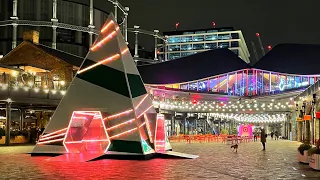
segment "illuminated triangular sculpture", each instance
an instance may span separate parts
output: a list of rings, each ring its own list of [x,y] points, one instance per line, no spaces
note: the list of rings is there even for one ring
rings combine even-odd
[[[81,161],[87,161],[102,156],[110,157],[113,155],[141,155],[146,156],[155,154],[161,145],[162,148],[160,153],[165,153],[172,148],[166,138],[164,128],[164,120],[162,116],[158,116],[152,104],[152,100],[148,94],[132,57],[116,22],[111,14],[104,25],[98,38],[91,48],[88,54],[56,110],[51,120],[40,138],[33,151],[33,154],[65,154],[61,159],[72,160],[77,159],[77,154],[81,154]],[[159,117],[162,117],[161,122],[161,128],[158,124]],[[161,144],[155,149],[155,144]],[[162,132],[158,132],[157,129],[162,129]],[[158,142],[159,136],[161,141]]]

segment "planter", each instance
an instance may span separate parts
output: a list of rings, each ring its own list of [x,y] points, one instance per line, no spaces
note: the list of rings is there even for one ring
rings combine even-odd
[[[309,161],[309,166],[314,169],[316,170],[320,170],[320,154],[312,154]]]
[[[309,151],[305,150],[302,156],[300,152],[299,151],[297,157],[298,155],[298,161],[302,163],[308,164],[309,163],[309,159],[308,152]]]

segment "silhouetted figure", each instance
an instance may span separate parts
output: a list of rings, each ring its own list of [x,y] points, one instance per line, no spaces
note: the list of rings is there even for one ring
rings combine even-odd
[[[274,132],[272,130],[271,134],[271,138],[273,141]]]
[[[263,150],[265,150],[266,136],[267,138],[266,132],[265,134],[265,129],[261,128],[261,142],[263,146]]]

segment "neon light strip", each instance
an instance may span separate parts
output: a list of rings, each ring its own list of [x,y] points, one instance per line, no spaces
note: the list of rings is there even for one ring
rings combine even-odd
[[[38,144],[48,144],[49,143],[62,141],[65,139],[63,138],[59,139],[46,141],[36,143]]]
[[[62,132],[68,129],[66,128],[59,130],[45,135],[41,136],[42,138],[50,136],[56,134],[60,132]]]
[[[119,29],[119,26],[118,26],[115,31],[112,32],[107,36],[97,43],[92,47],[89,49],[92,51],[94,51],[103,44],[107,42],[109,40],[114,37]]]
[[[153,143],[153,139],[152,134],[150,128],[150,126],[148,118],[146,114],[144,114],[145,122],[146,120],[146,125],[150,140],[151,143]]]
[[[114,24],[114,21],[111,20],[110,22],[101,29],[101,33],[104,33],[110,26]]]
[[[69,130],[71,126],[72,120],[76,113],[80,113],[82,112],[77,112],[73,111],[71,118],[69,121],[69,124],[67,129],[66,136],[64,138],[63,143],[65,148],[68,153],[69,153],[69,151],[65,144],[66,138],[69,132]]]
[[[73,144],[85,142],[97,142],[108,141],[108,139],[104,139],[100,140],[86,140],[76,141],[64,142],[67,144]]]
[[[100,65],[105,63],[119,58],[121,56],[118,54],[116,54],[112,56],[102,60],[90,66],[78,71],[78,75],[79,74],[83,72],[93,68]]]
[[[66,134],[67,133],[61,133],[63,134],[52,135],[54,136],[46,137],[44,138],[40,137],[39,141],[41,141],[54,138],[62,136]]]
[[[140,108],[139,107],[144,101],[148,96],[148,94],[146,94],[138,104],[135,108],[136,109]]]
[[[146,126],[146,122],[142,123],[139,127],[140,128],[144,126],[145,124]]]
[[[126,124],[133,123],[131,122],[135,121],[135,119],[131,119],[127,121],[126,121],[111,127],[106,129],[108,131],[115,128],[119,127]]]
[[[91,113],[79,112],[75,112],[75,115],[85,115],[94,116],[98,114],[95,113]]]
[[[130,50],[127,48],[121,51],[121,53],[122,55],[128,52]]]
[[[115,117],[129,113],[133,111],[133,109],[130,109],[123,112],[120,112],[120,113],[109,116],[103,119],[104,120],[115,118]]]
[[[138,119],[139,118],[144,114],[152,107],[154,106],[152,105],[150,106],[143,112],[136,118]]]
[[[137,128],[137,127],[124,132],[118,134],[110,137],[109,139],[112,139],[120,136],[131,132],[137,130]]]

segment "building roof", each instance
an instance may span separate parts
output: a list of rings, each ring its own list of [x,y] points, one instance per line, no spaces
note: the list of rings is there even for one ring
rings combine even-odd
[[[232,27],[221,27],[219,28],[215,28],[199,29],[185,30],[173,31],[163,32],[163,35],[169,35],[167,36],[178,35],[183,35],[183,33],[188,32],[206,31],[215,30],[218,32],[234,31],[236,30]]]
[[[228,49],[215,49],[200,53],[160,63],[148,65],[138,66],[138,68],[143,80],[147,84],[168,84],[179,83],[201,79],[229,72],[247,68],[250,68],[250,66]]]
[[[307,75],[320,74],[320,68],[317,66],[320,65],[320,44],[278,44],[269,52],[256,63],[253,67],[259,69],[292,74]]]
[[[66,52],[55,49],[52,48],[41,44],[33,44],[35,45],[39,48],[46,52],[47,53],[60,59],[61,60],[65,61],[65,62],[77,67],[80,67],[84,59],[84,58],[71,54],[67,53]]]

